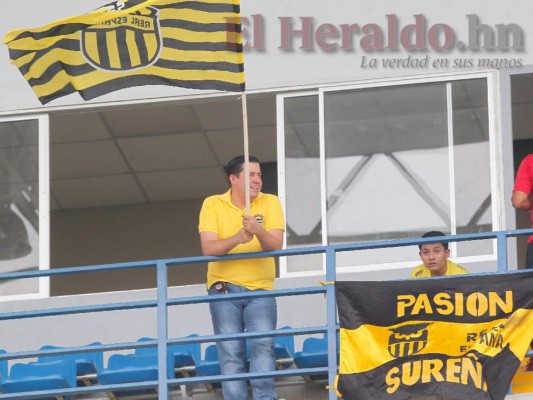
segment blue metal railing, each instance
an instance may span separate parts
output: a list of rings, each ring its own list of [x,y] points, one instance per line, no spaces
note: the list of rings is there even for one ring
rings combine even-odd
[[[120,343],[115,344],[77,347],[49,350],[29,351],[0,354],[0,360],[14,360],[32,357],[100,351],[111,351],[158,346],[158,371],[167,371],[167,349],[168,345],[210,342],[230,339],[327,333],[328,343],[328,366],[319,368],[291,369],[266,373],[251,373],[232,375],[203,376],[169,379],[166,373],[159,373],[157,381],[138,382],[125,384],[103,385],[66,389],[28,392],[5,395],[0,395],[0,399],[29,399],[45,396],[83,394],[121,390],[151,388],[158,387],[158,400],[168,400],[169,388],[179,385],[216,382],[230,380],[319,374],[327,373],[329,385],[333,386],[337,370],[336,332],[337,328],[334,285],[233,294],[209,296],[197,296],[182,298],[168,298],[167,269],[180,265],[220,260],[317,254],[326,254],[326,282],[336,281],[336,254],[340,252],[385,248],[410,246],[443,241],[456,242],[493,239],[497,239],[497,273],[504,273],[508,271],[507,260],[507,238],[533,234],[533,229],[465,234],[435,238],[424,238],[404,239],[290,249],[258,253],[237,254],[220,257],[205,256],[142,262],[126,263],[0,274],[0,280],[33,278],[47,276],[56,276],[114,270],[128,270],[142,268],[155,268],[157,275],[157,298],[153,300],[27,311],[0,313],[0,321],[75,314],[147,308],[157,308],[157,339],[152,341]],[[275,297],[320,294],[326,294],[327,326],[301,328],[223,335],[208,335],[175,339],[168,339],[168,307],[189,304],[194,304],[252,297]],[[329,400],[337,399],[335,392],[330,389]],[[529,351],[528,356],[533,356],[533,352]]]

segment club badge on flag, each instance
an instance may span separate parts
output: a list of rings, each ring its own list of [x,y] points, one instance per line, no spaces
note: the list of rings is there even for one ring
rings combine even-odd
[[[10,31],[4,38],[4,42],[8,47],[11,61],[19,70],[31,86],[42,104],[78,91],[86,101],[123,88],[147,85],[165,85],[196,89],[217,90],[243,92],[245,88],[243,51],[239,0],[117,0],[87,14],[72,17],[57,21],[40,28]]]
[[[442,396],[446,398],[477,400],[504,400],[513,377],[528,349],[533,338],[533,270],[500,275],[459,276],[442,279],[424,279],[381,282],[335,282],[340,324],[340,364],[336,390],[347,400],[406,400],[414,396]]]
[[[158,14],[159,10],[153,7],[148,7],[135,13],[112,19],[100,24],[84,29],[81,33],[81,51],[86,60],[97,69],[108,71],[123,72],[149,66],[158,60],[162,46]]]

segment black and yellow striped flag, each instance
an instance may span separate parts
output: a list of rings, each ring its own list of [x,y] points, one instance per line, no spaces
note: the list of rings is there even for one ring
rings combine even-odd
[[[337,389],[345,400],[405,400],[415,396],[437,395],[455,399],[482,400],[504,400],[513,377],[533,338],[533,271],[494,275],[467,276],[382,282],[335,282],[340,324],[340,362]]]
[[[40,28],[10,31],[4,38],[11,59],[34,90],[42,104],[77,91],[86,101],[123,88],[146,85],[166,85],[197,89],[210,89],[228,91],[245,91],[243,51],[239,0],[118,0],[87,14],[57,21]]]

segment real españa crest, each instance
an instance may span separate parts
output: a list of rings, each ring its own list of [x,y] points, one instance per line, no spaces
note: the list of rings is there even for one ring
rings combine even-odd
[[[126,15],[122,13],[116,17],[83,30],[81,36],[81,52],[88,62],[95,68],[109,72],[124,72],[149,66],[156,62],[161,51],[162,43],[159,20],[159,9],[152,7],[148,7]]]

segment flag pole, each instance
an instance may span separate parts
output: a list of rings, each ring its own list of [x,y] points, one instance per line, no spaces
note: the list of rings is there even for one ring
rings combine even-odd
[[[247,106],[247,102],[246,93],[242,91],[241,103],[242,101],[243,125],[244,151],[244,162],[245,184],[245,192],[246,210],[246,214],[250,216],[250,188],[249,165],[249,152],[248,129]]]

